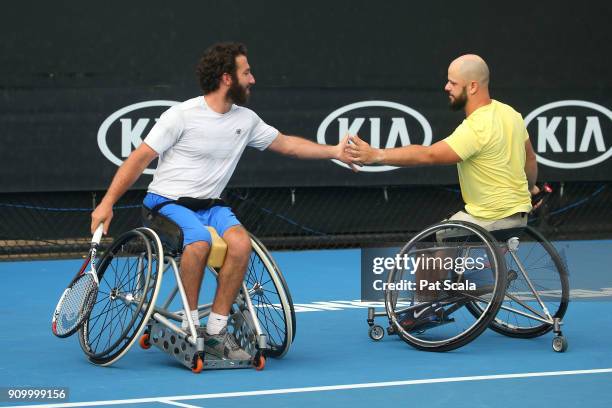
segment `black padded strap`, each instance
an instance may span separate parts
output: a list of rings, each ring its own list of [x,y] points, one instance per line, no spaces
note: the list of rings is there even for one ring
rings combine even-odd
[[[175,202],[178,204],[194,211],[207,210],[213,207],[217,206],[221,206],[230,207],[221,199],[200,199],[188,197],[181,197]]]
[[[149,209],[151,217],[152,216],[156,216],[163,207],[170,204],[174,204],[177,202],[173,200],[170,201],[168,201],[160,203]]]

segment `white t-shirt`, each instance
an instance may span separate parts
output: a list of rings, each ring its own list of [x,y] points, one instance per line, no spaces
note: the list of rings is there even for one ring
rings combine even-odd
[[[159,162],[148,191],[172,199],[182,197],[205,198],[218,198],[230,179],[246,146],[251,146],[263,151],[271,144],[280,132],[268,125],[254,112],[247,108],[235,105],[226,113],[220,114],[209,108],[203,95],[173,106],[164,112],[144,141],[149,146],[159,154]]]

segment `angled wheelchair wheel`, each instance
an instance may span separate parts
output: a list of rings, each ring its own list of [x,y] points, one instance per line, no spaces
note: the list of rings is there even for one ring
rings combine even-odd
[[[563,319],[569,303],[569,286],[568,273],[565,263],[553,245],[538,231],[528,226],[522,234],[517,252],[518,263],[506,248],[505,259],[508,272],[508,282],[504,300],[496,317],[490,324],[490,328],[497,332],[511,337],[526,338],[538,337],[553,330],[553,318]],[[479,303],[474,303],[467,306],[476,314],[482,313]]]
[[[99,263],[98,272],[100,285],[96,304],[79,332],[80,344],[92,363],[104,366],[111,365],[122,357],[138,339],[153,311],[161,282],[163,263],[163,251],[158,236],[152,231],[145,228],[139,228],[121,235],[104,254]]]
[[[395,257],[401,261],[388,275],[385,290],[385,305],[390,324],[396,333],[406,342],[418,349],[429,351],[449,351],[466,345],[480,335],[488,326],[497,313],[503,299],[506,274],[504,262],[494,237],[479,226],[470,223],[457,221],[446,221],[427,228],[410,240]],[[472,302],[478,302],[482,307],[482,312],[475,317],[465,306]]]
[[[270,349],[265,352],[267,356],[279,358],[284,356],[288,351],[295,336],[296,328],[295,312],[290,292],[282,273],[265,247],[257,238],[251,235],[252,252],[245,276],[245,283],[254,306],[256,315],[262,330],[267,336]]]

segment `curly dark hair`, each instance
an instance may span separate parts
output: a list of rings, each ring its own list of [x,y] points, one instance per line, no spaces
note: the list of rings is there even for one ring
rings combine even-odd
[[[235,77],[236,71],[236,57],[242,55],[247,56],[247,50],[245,44],[234,42],[224,42],[222,43],[217,43],[208,48],[200,60],[196,68],[196,72],[200,86],[205,95],[218,89],[220,85],[221,78],[224,73],[228,73]]]

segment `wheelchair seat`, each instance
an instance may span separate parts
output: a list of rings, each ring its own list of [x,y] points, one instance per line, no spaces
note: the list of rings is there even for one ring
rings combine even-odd
[[[177,256],[181,254],[183,250],[183,244],[184,238],[182,230],[175,222],[161,214],[153,214],[151,210],[145,206],[142,206],[142,217],[144,226],[153,230],[157,233],[165,249],[173,256]],[[219,268],[223,265],[227,251],[227,244],[218,234],[216,230],[211,226],[207,226],[212,238],[212,244],[207,265],[214,268]]]
[[[489,231],[500,244],[504,244],[511,238],[516,237],[520,239],[524,232],[526,227],[517,227],[513,228],[504,229]]]
[[[488,231],[495,239],[500,245],[505,245],[510,238],[514,237],[521,238],[527,226],[523,227],[515,227],[511,228]],[[472,235],[460,235],[454,236],[444,236],[442,241],[446,243],[461,242],[466,243],[475,242],[479,242],[479,240],[476,236]],[[452,219],[447,222],[454,222]]]

